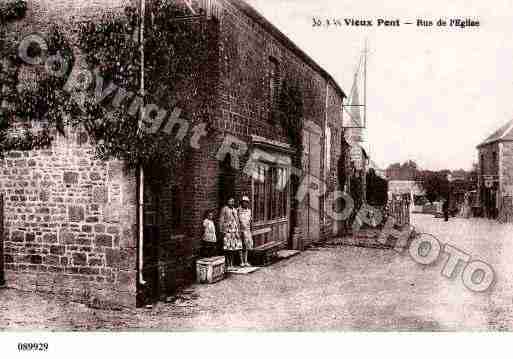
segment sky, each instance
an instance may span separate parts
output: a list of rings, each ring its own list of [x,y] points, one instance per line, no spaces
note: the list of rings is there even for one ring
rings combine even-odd
[[[513,117],[513,0],[480,1],[466,0],[436,0],[424,1],[402,0],[375,1],[367,0],[246,0],[334,77],[346,94],[350,93],[355,69],[367,38],[369,50],[367,74],[367,125],[365,147],[369,149],[371,157],[382,169],[392,163],[413,160],[423,169],[469,169],[477,159],[476,145]],[[313,27],[313,16],[320,19],[337,18],[372,19],[375,26],[377,18],[400,19],[401,27]],[[421,27],[403,24],[409,21],[414,22],[418,19],[432,20],[436,23],[439,18],[449,19],[454,18],[479,20],[480,24],[478,28],[435,27]]]

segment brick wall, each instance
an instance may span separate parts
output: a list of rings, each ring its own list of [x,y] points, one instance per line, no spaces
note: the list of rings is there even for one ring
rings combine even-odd
[[[279,76],[282,82],[288,82],[298,85],[303,96],[304,110],[304,117],[306,121],[310,120],[322,127],[325,114],[325,106],[326,82],[324,78],[279,41],[228,1],[218,1],[223,7],[222,16],[220,20],[220,79],[219,96],[221,100],[220,112],[216,118],[216,124],[219,129],[238,136],[244,140],[249,140],[249,135],[256,135],[270,139],[288,142],[284,129],[278,124],[271,120],[271,103],[269,85],[271,65],[271,57],[279,63]]]
[[[6,280],[8,286],[24,290],[49,292],[66,295],[76,301],[92,301],[135,306],[136,282],[136,193],[134,177],[125,173],[121,163],[113,161],[108,163],[94,159],[92,146],[85,144],[78,144],[75,140],[77,136],[69,135],[67,139],[59,138],[50,149],[30,152],[11,152],[1,162],[0,185],[5,197],[4,207]]]
[[[199,251],[203,212],[217,201],[217,193],[214,189],[218,164],[214,157],[218,150],[212,145],[214,136],[211,126],[217,106],[216,94],[219,76],[218,69],[218,24],[216,20],[199,17],[187,21],[164,24],[166,28],[158,29],[169,35],[167,44],[174,49],[171,58],[161,58],[159,68],[148,68],[146,72],[147,85],[152,101],[171,112],[178,107],[181,111],[181,118],[187,123],[188,133],[182,141],[184,152],[171,174],[155,173],[162,185],[157,189],[160,235],[158,249],[159,284],[161,296],[168,295],[192,281],[194,272],[194,261]],[[199,148],[192,148],[191,140],[195,126],[202,123],[208,126],[209,135],[200,138]],[[181,213],[182,221],[178,227],[171,221],[178,206]],[[156,49],[146,47],[146,57],[155,56]],[[166,69],[173,69],[172,77],[166,75]],[[173,198],[173,192],[178,193],[179,198]]]
[[[223,7],[220,23],[220,34],[221,84],[219,88],[220,108],[215,124],[220,131],[232,134],[249,143],[249,136],[255,135],[287,143],[290,142],[282,125],[272,120],[272,108],[269,88],[271,64],[271,58],[279,63],[279,76],[282,83],[288,83],[297,86],[302,96],[304,108],[304,121],[312,121],[322,129],[326,120],[331,129],[331,165],[329,170],[324,168],[324,160],[321,166],[321,180],[326,181],[330,190],[336,189],[336,164],[340,155],[341,127],[340,109],[342,100],[338,92],[330,84],[327,91],[327,82],[325,78],[279,40],[228,1],[219,1]],[[236,179],[241,187],[236,192],[240,195],[251,193],[251,181],[242,174]],[[333,222],[323,214],[321,209],[321,236],[327,237],[332,232]],[[321,151],[324,159],[326,150],[323,138]],[[328,107],[326,110],[326,95],[328,95]],[[328,200],[327,206],[332,203]]]

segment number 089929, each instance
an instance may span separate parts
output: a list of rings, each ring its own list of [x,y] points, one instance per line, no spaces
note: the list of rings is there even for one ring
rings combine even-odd
[[[18,351],[40,351],[38,352],[44,351],[48,351],[49,346],[48,343],[18,343]]]

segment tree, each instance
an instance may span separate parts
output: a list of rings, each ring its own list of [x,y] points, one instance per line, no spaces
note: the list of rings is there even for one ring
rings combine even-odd
[[[450,192],[450,184],[447,178],[447,172],[445,171],[436,172],[430,171],[423,171],[421,174],[421,184],[423,188],[426,192],[426,196],[430,202],[438,201],[442,198],[448,199]]]
[[[388,182],[380,177],[376,175],[375,170],[371,168],[368,173],[366,178],[367,190],[366,197],[367,201],[370,205],[377,206],[383,206],[387,204],[388,198]]]

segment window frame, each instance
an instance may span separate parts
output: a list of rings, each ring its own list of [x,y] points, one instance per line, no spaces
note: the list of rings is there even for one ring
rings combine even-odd
[[[260,162],[255,165],[257,169],[258,177],[263,174],[263,182],[258,181],[253,175],[252,180],[252,206],[253,220],[255,225],[264,225],[282,222],[289,220],[290,216],[290,166],[273,163],[274,164]],[[274,180],[279,181],[280,179],[286,181],[282,191],[272,191]],[[283,171],[281,175],[279,173],[280,169]],[[278,212],[278,216],[272,216]]]

